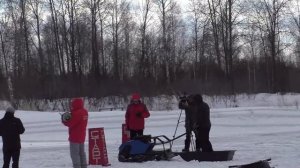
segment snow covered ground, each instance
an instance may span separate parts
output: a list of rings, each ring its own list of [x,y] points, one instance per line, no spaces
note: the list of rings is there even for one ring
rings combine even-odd
[[[271,165],[277,168],[295,168],[300,166],[300,110],[293,106],[279,107],[271,106],[269,107],[248,107],[226,108],[215,108],[211,109],[211,117],[212,123],[211,136],[211,140],[214,150],[236,150],[233,160],[225,162],[200,162],[196,161],[186,162],[182,160],[179,156],[175,157],[170,161],[152,161],[141,163],[122,163],[117,161],[118,148],[121,143],[121,125],[124,120],[124,111],[113,111],[93,112],[89,113],[89,128],[104,127],[108,152],[110,167],[121,168],[165,168],[182,167],[197,168],[201,167],[206,168],[225,168],[231,165],[244,164],[256,161],[262,159],[272,158]],[[47,112],[17,111],[16,116],[22,119],[26,132],[21,136],[22,142],[22,146],[20,162],[20,167],[25,168],[72,168],[69,152],[67,129],[60,122],[60,115],[56,112]],[[158,135],[165,135],[172,138],[175,130],[180,110],[173,110],[171,111],[151,111],[151,116],[146,121],[146,125],[145,134]],[[184,138],[180,138],[174,142],[173,151],[182,151]],[[178,135],[184,132],[184,123],[179,123]],[[2,164],[2,152],[0,152],[0,164]],[[0,118],[4,115],[4,111],[0,111]],[[91,168],[102,167],[100,166],[88,166]],[[86,141],[86,151],[88,145]],[[184,120],[184,114],[181,119]]]

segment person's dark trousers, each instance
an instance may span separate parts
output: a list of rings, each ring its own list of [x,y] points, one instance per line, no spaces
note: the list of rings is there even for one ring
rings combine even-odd
[[[196,135],[196,151],[200,151],[200,148],[202,152],[212,152],[213,150],[211,142],[209,141],[209,137],[210,127],[208,128],[198,128],[196,132],[197,132]]]
[[[138,136],[142,136],[143,134],[143,130],[130,130],[130,139],[133,139]]]
[[[20,153],[20,149],[16,150],[3,150],[3,158],[4,162],[3,164],[3,168],[9,168],[11,157],[13,162],[12,164],[12,168],[19,168],[19,161]]]
[[[186,136],[184,149],[181,151],[189,151],[191,140],[191,132],[192,134],[191,129],[187,128],[186,129]]]

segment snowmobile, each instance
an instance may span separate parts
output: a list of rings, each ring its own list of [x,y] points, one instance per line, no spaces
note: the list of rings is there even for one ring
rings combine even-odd
[[[118,160],[121,162],[140,162],[156,160],[158,161],[161,160],[169,160],[175,156],[177,156],[172,152],[171,147],[171,143],[169,143],[175,139],[170,140],[168,137],[164,136],[166,135],[154,136],[149,135],[145,135],[143,136],[139,136],[132,140],[130,140],[122,144],[119,148]],[[180,136],[176,138],[176,139],[184,135],[184,134]]]
[[[156,161],[165,160],[170,160],[176,156],[180,156],[183,160],[188,161],[194,160],[201,161],[227,161],[232,160],[235,150],[224,151],[202,152],[195,152],[197,151],[189,152],[172,152],[172,142],[177,139],[185,135],[185,133],[171,139],[170,139],[164,135],[156,136],[152,137],[151,135],[141,136],[129,141],[122,144],[119,148],[118,160],[121,162],[140,162],[156,160]]]

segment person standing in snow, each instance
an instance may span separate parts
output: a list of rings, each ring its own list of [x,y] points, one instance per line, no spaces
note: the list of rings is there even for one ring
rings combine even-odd
[[[71,103],[71,110],[70,108],[71,113],[71,117],[67,120],[62,120],[62,123],[69,128],[69,135],[70,149],[70,153],[73,165],[73,168],[87,168],[87,161],[85,152],[84,145],[86,134],[86,129],[88,121],[88,113],[86,109],[84,108],[84,104],[83,99],[79,98],[74,98]]]
[[[211,143],[209,139],[209,135],[211,127],[210,116],[210,109],[207,103],[204,102],[202,96],[199,94],[195,94],[191,100],[189,100],[189,107],[191,111],[193,128],[192,128],[195,134],[196,138],[196,151],[208,152],[212,152],[213,150]]]
[[[210,115],[210,109],[207,103],[204,102],[202,96],[199,94],[194,94],[196,95],[191,95],[187,97],[187,98],[183,103],[179,102],[179,108],[184,109],[185,109],[186,115],[186,126],[187,132],[185,144],[185,149],[184,147],[183,151],[188,151],[190,142],[190,138],[191,130],[194,132],[196,139],[196,151],[208,152],[212,152],[213,150],[211,143],[209,139],[209,133],[211,128]]]
[[[145,118],[147,118],[151,115],[150,114],[145,104],[141,102],[141,98],[139,93],[134,93],[133,95],[132,93],[131,101],[127,108],[125,116],[125,120],[127,128],[130,132],[130,139],[133,139],[138,136],[142,136],[143,134],[145,123]]]
[[[18,118],[14,117],[15,109],[12,107],[8,107],[4,116],[0,121],[0,136],[2,136],[3,148],[3,168],[9,168],[11,158],[13,162],[12,164],[12,168],[19,168],[19,161],[21,145],[20,134],[22,134],[26,131],[23,125],[21,120]]]
[[[191,140],[192,128],[192,118],[191,111],[188,107],[188,100],[192,98],[191,96],[182,96],[184,97],[180,97],[179,108],[180,109],[185,111],[185,127],[186,135],[184,147],[182,150],[184,152],[188,152],[190,147]]]

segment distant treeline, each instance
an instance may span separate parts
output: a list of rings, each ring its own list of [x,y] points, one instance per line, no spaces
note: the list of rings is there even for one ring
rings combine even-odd
[[[300,92],[300,69],[299,65],[300,55],[300,16],[298,0],[258,0],[254,1],[236,0],[189,0],[189,5],[183,9],[175,0],[20,0],[16,1],[6,0],[0,0],[0,99],[22,99],[26,98],[51,99],[79,96],[98,98],[113,95],[125,96],[135,91],[141,92],[144,96],[150,96],[164,94],[180,94],[178,92],[214,94],[227,94],[267,92],[271,93],[284,92]]]

